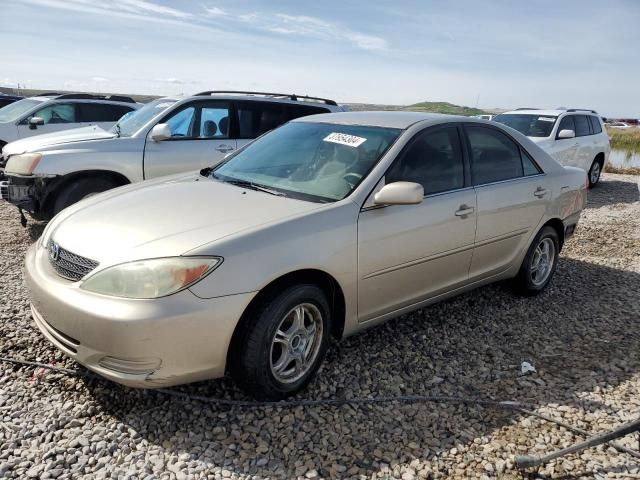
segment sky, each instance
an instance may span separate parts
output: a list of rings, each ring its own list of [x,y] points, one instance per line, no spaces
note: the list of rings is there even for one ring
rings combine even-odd
[[[216,89],[240,89],[305,94],[331,98],[339,101],[406,105],[422,101],[444,101],[480,108],[559,107],[594,108],[605,116],[640,117],[640,0],[482,0],[311,1],[289,0],[201,0],[189,1],[143,0],[0,0],[0,86],[25,86],[30,88],[168,95]]]

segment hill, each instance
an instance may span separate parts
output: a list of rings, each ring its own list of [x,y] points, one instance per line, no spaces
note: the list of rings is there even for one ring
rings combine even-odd
[[[346,104],[354,111],[380,110],[391,111],[412,111],[469,116],[491,113],[481,109],[470,107],[457,105],[447,102],[430,102],[426,101],[410,105],[395,105],[373,104],[349,103]]]

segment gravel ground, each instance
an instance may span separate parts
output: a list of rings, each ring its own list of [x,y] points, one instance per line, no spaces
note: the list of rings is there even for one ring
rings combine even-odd
[[[99,379],[73,377],[0,363],[0,478],[397,478],[640,478],[640,460],[604,446],[562,458],[525,477],[512,467],[515,454],[548,452],[582,439],[557,425],[523,413],[471,405],[431,403],[394,403],[359,406],[239,409],[174,398],[160,393],[128,389]],[[522,401],[533,405],[531,409],[596,434],[640,416],[640,208],[638,184],[640,177],[606,174],[601,185],[592,191],[577,234],[566,243],[554,281],[545,293],[533,299],[516,298],[504,285],[486,287],[438,305],[405,316],[333,346],[320,373],[300,398],[330,398],[409,394],[448,395]],[[31,321],[21,269],[24,251],[43,228],[32,221],[27,229],[21,228],[16,211],[3,201],[0,205],[0,327],[0,355],[78,368],[45,341]],[[193,394],[238,399],[246,398],[226,379],[181,387],[176,390]],[[520,366],[524,360],[534,365],[538,372],[521,375]],[[620,440],[627,447],[639,449],[637,435]]]

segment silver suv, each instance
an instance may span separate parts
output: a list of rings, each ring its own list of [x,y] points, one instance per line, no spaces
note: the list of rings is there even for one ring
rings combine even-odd
[[[0,149],[8,143],[19,139],[92,125],[96,125],[102,128],[110,128],[124,115],[135,110],[141,106],[130,97],[118,95],[99,95],[79,93],[67,94],[48,93],[37,96],[18,100],[0,108]]]
[[[66,207],[86,197],[118,186],[167,175],[210,167],[222,161],[226,155],[244,146],[257,137],[293,119],[314,114],[335,112],[344,110],[335,101],[314,97],[270,93],[227,91],[208,91],[184,98],[163,98],[147,104],[134,113],[122,119],[108,131],[99,128],[82,129],[11,143],[2,149],[8,179],[1,188],[2,197],[39,219],[48,219]]]

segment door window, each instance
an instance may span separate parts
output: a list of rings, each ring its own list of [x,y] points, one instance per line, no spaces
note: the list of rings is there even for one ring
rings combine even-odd
[[[195,116],[196,110],[194,106],[190,106],[179,111],[163,122],[164,123],[168,124],[171,130],[172,138],[194,138]]]
[[[602,132],[602,128],[600,122],[598,118],[594,116],[590,116],[588,117],[591,123],[593,134],[598,134]]]
[[[77,122],[76,115],[76,104],[57,103],[47,106],[33,114],[33,116],[42,118],[44,120],[44,124],[64,124]]]
[[[200,138],[211,139],[224,139],[229,137],[229,110],[228,106],[219,105],[221,106],[205,106],[201,108],[200,121]]]
[[[572,130],[575,134],[576,128],[574,120],[574,116],[565,116],[561,121],[557,130],[558,134],[563,130]]]
[[[423,186],[425,195],[437,193],[462,188],[464,184],[464,162],[457,127],[449,127],[441,129],[420,133],[403,154],[392,166],[385,177],[386,184],[398,181],[405,181],[419,183]]]
[[[583,115],[575,115],[574,118],[576,129],[576,136],[586,136],[590,134],[590,129],[589,122],[587,117]]]
[[[471,152],[472,168],[474,185],[479,185],[523,177],[523,168],[519,146],[506,135],[492,128],[471,126],[466,126],[466,130]]]
[[[521,149],[521,155],[523,167],[524,174],[525,176],[536,175],[541,173],[540,169],[528,153]]]
[[[284,112],[283,104],[278,103],[244,102],[239,102],[238,105],[239,138],[244,139],[253,139],[283,124],[288,120]]]

